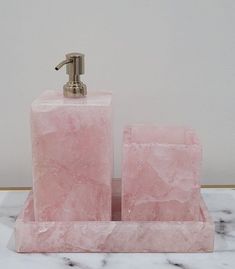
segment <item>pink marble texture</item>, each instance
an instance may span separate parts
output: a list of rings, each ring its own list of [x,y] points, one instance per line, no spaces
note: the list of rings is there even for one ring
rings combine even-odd
[[[202,152],[201,146],[195,132],[191,129],[176,127],[160,127],[149,125],[133,125],[125,128],[124,132],[123,151],[122,178],[122,220],[174,221],[198,220],[200,213],[199,205],[200,203],[200,175]]]
[[[64,98],[60,91],[47,91],[32,103],[31,116],[33,165],[34,214],[36,220],[46,221],[57,220],[63,221],[86,220],[111,220],[111,186],[113,159],[112,140],[111,99],[111,93],[95,93],[89,92],[86,98]]]
[[[163,222],[155,221],[120,221],[120,194],[114,193],[113,202],[113,217],[117,219],[114,221],[76,221],[66,222],[56,221],[45,221],[41,222],[35,221],[33,203],[33,196],[31,192],[21,213],[16,222],[15,229],[16,252],[112,252],[208,252],[213,251],[214,237],[214,225],[209,215],[206,206],[200,196],[200,215],[198,221],[161,221]],[[118,181],[116,181],[114,186],[118,186]]]

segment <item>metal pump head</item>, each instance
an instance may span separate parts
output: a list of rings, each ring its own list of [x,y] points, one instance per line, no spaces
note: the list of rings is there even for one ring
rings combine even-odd
[[[68,53],[70,54],[66,54],[66,59],[60,63],[54,69],[58,70],[63,66],[66,64],[66,72],[69,76],[69,80],[63,87],[63,92],[65,97],[73,98],[77,98],[86,96],[87,92],[87,89],[85,84],[80,81],[80,75],[85,73],[84,72],[84,54],[76,53]]]

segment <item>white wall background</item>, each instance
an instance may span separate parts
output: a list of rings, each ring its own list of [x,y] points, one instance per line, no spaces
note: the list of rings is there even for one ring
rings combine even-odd
[[[18,0],[0,1],[0,121],[0,186],[31,186],[31,159],[29,117],[30,102],[46,89],[60,89],[67,78],[64,71],[56,72],[52,69],[64,56],[66,52],[77,51],[86,53],[86,75],[82,77],[91,90],[112,90],[114,94],[115,175],[120,177],[121,143],[123,125],[133,122],[150,122],[158,124],[190,125],[198,131],[204,146],[203,184],[235,184],[235,9],[235,1],[223,0],[177,0],[138,0],[98,1]]]

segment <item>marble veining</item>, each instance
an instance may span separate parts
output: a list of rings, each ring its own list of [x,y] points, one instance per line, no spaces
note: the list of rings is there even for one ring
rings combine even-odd
[[[33,254],[18,254],[14,252],[13,229],[15,220],[28,194],[27,192],[0,192],[0,268],[9,269],[15,268],[20,269],[34,268],[35,269],[45,269],[76,268],[85,269],[108,268],[130,268],[141,269],[146,268],[150,269],[154,268],[173,269],[199,269],[235,268],[235,190],[231,189],[203,189],[202,192],[204,199],[216,225],[215,244],[215,253],[176,254],[170,253],[164,254],[158,253],[152,254],[148,253],[142,254],[128,254],[118,253],[114,254],[98,253],[87,253]]]

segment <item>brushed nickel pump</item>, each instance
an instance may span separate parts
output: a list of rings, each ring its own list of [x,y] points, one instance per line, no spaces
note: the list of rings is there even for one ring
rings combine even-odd
[[[60,63],[54,69],[59,70],[62,66],[66,65],[66,72],[69,76],[69,80],[63,87],[63,92],[65,97],[73,98],[77,98],[86,96],[87,92],[87,89],[85,84],[80,81],[80,75],[85,73],[84,72],[84,54],[78,53],[68,53],[70,54],[66,54],[66,59]]]

